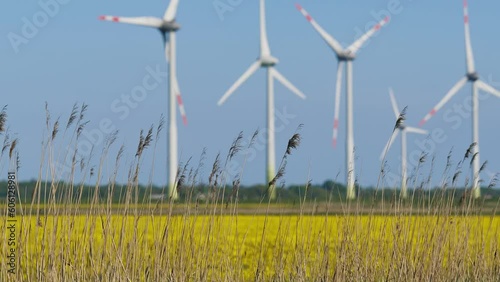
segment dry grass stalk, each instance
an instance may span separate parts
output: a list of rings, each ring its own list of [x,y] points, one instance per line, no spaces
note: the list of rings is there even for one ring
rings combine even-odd
[[[14,151],[18,143],[18,138],[17,138],[13,140],[10,145],[9,155],[9,159],[11,159]]]
[[[7,119],[7,106],[4,106],[0,112],[0,133],[6,132],[5,131],[5,127]]]
[[[139,191],[137,172],[140,164],[136,158],[130,169],[118,202],[113,202],[118,169],[127,152],[122,145],[117,151],[113,173],[107,186],[99,182],[99,175],[106,170],[103,164],[109,147],[115,143],[117,133],[107,137],[98,166],[90,156],[71,155],[73,169],[80,164],[82,170],[81,179],[76,178],[45,180],[42,172],[38,180],[49,187],[45,192],[41,183],[33,197],[33,203],[38,202],[38,208],[19,217],[19,255],[21,266],[15,276],[6,276],[5,272],[0,273],[0,281],[164,281],[334,281],[497,281],[500,273],[500,226],[495,215],[483,217],[474,205],[481,205],[481,201],[470,203],[470,193],[464,196],[464,206],[458,206],[454,198],[433,198],[431,203],[424,193],[404,204],[393,203],[394,212],[393,216],[381,216],[376,213],[364,213],[372,207],[364,207],[362,202],[351,209],[340,209],[341,202],[330,202],[328,208],[340,208],[338,214],[323,213],[314,198],[306,198],[314,192],[310,179],[306,184],[301,207],[301,217],[285,215],[283,211],[276,216],[271,216],[269,202],[264,216],[241,216],[236,209],[231,214],[223,216],[212,211],[223,209],[214,201],[214,210],[205,212],[188,199],[185,203],[172,203],[137,206],[137,198],[132,193]],[[179,172],[178,187],[193,188],[205,154],[204,149],[197,170],[189,169],[189,159]],[[422,154],[412,179],[423,189],[430,184],[433,162],[428,177],[421,176],[421,171],[427,171],[426,152]],[[294,135],[289,141],[277,176],[273,185],[283,180],[287,158],[300,144],[300,135]],[[52,171],[59,146],[43,147],[41,171]],[[207,180],[213,189],[218,188],[221,175],[220,157],[217,155]],[[90,173],[96,175],[96,186],[90,196],[93,202],[82,200],[83,186],[88,180]],[[457,166],[456,171],[450,172],[451,161],[449,154],[445,172],[453,175],[451,183],[456,184],[462,171],[462,161]],[[69,188],[73,183],[78,187],[76,196],[68,194],[66,206],[56,192]],[[130,152],[131,159],[141,148],[141,156],[153,138],[141,134],[139,150]],[[54,128],[46,128],[44,144],[52,144]],[[15,142],[7,141],[10,157],[18,156]],[[233,195],[239,193],[241,174],[233,180]],[[232,144],[228,156],[235,158],[242,145]],[[497,178],[495,174],[487,188],[496,186]],[[83,124],[83,116],[74,128],[76,133]],[[429,216],[411,216],[417,212]],[[5,265],[6,257],[2,256],[0,263]],[[168,213],[163,213],[164,206],[168,208]],[[161,130],[157,129],[156,141]]]

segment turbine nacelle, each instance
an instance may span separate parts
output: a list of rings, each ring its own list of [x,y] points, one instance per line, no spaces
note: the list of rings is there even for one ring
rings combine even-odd
[[[474,72],[466,74],[466,78],[467,77],[469,81],[475,82],[475,81],[479,80],[479,76],[477,72]]]
[[[274,57],[269,55],[264,55],[266,56],[261,56],[259,59],[260,62],[262,67],[272,67],[276,65],[279,61],[278,59]]]
[[[173,21],[168,22],[164,20],[160,28],[159,29],[163,32],[174,32],[178,31],[181,27],[177,22]]]
[[[352,61],[356,59],[356,54],[355,54],[348,50],[345,50],[338,54],[337,57],[339,61]]]

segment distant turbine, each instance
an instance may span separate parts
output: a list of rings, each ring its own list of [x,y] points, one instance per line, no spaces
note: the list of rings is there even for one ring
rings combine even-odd
[[[353,96],[352,61],[356,58],[356,54],[367,41],[380,29],[389,22],[389,16],[374,26],[372,29],[362,36],[350,46],[345,49],[315,21],[305,9],[300,5],[296,4],[297,9],[302,13],[315,29],[332,49],[335,53],[339,62],[338,66],[335,101],[335,113],[333,135],[333,146],[336,147],[339,121],[340,101],[342,74],[344,70],[344,64],[347,65],[346,75],[347,91],[347,125],[346,148],[346,167],[347,199],[355,199],[356,195],[354,186],[355,182],[354,146],[353,125]]]
[[[402,198],[407,198],[407,138],[406,133],[414,133],[426,135],[429,133],[424,130],[417,128],[412,127],[408,127],[403,124],[399,124],[395,129],[392,135],[381,154],[380,157],[381,161],[383,159],[385,154],[390,148],[400,132],[401,132],[401,195]],[[389,90],[390,94],[391,102],[392,106],[396,119],[399,119],[400,113],[394,94],[392,89]]]
[[[162,19],[153,17],[139,17],[131,18],[111,16],[102,16],[98,18],[101,20],[150,27],[157,29],[162,34],[167,62],[170,61],[169,66],[169,91],[168,106],[169,110],[168,123],[168,150],[167,154],[168,164],[168,189],[169,197],[174,200],[178,198],[176,187],[176,179],[178,166],[177,151],[177,142],[178,138],[177,134],[176,113],[176,109],[175,104],[177,100],[182,118],[185,125],[187,124],[187,120],[184,107],[181,96],[176,74],[176,32],[180,29],[180,25],[175,21],[179,0],[172,0]]]
[[[473,181],[473,193],[475,198],[479,198],[481,196],[480,185],[480,174],[479,137],[479,110],[478,89],[494,95],[500,97],[500,92],[491,86],[479,79],[479,75],[476,72],[470,36],[468,5],[467,0],[464,0],[463,4],[464,16],[465,38],[466,53],[467,73],[445,96],[421,121],[419,125],[422,126],[432,117],[455,95],[464,87],[467,82],[471,82],[472,86],[472,110],[473,114],[472,131],[472,142],[476,144],[473,149],[473,169],[472,173]]]
[[[275,176],[275,128],[274,99],[274,79],[276,79],[300,98],[305,99],[305,95],[291,83],[280,73],[273,67],[278,63],[278,59],[272,56],[267,38],[265,12],[265,0],[260,0],[260,56],[234,84],[230,88],[222,97],[218,102],[219,107],[247,80],[261,67],[267,69],[267,139],[267,167],[266,171],[267,183],[270,183]],[[270,187],[269,196],[272,200],[276,197],[274,187]]]

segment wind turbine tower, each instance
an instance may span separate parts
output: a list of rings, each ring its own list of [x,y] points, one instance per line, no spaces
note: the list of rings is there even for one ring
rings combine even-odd
[[[177,80],[176,67],[177,69],[176,52],[176,32],[180,29],[180,25],[176,21],[176,17],[179,0],[171,0],[163,18],[149,17],[127,17],[105,16],[98,17],[100,20],[116,22],[153,28],[157,30],[161,33],[163,40],[167,62],[169,62],[169,79],[168,112],[168,121],[167,166],[167,181],[169,198],[174,200],[178,198],[176,186],[176,181],[178,166],[178,137],[176,117],[176,109],[175,105],[177,100],[182,118],[185,125],[187,124],[187,120],[183,103],[180,93],[180,89]]]
[[[468,3],[467,0],[463,0],[463,5],[465,40],[466,57],[467,73],[462,79],[457,82],[445,96],[420,122],[420,126],[422,126],[430,119],[455,95],[469,82],[472,84],[472,143],[474,144],[472,154],[472,174],[473,184],[472,182],[473,195],[476,199],[481,196],[480,185],[480,165],[479,142],[479,106],[478,89],[494,95],[500,98],[500,91],[481,80],[477,72],[476,71],[470,35]]]
[[[344,49],[339,42],[335,39],[323,29],[301,5],[296,4],[297,9],[301,12],[330,47],[336,55],[338,62],[337,81],[336,85],[335,104],[335,111],[333,135],[333,146],[336,147],[337,141],[339,121],[340,101],[342,79],[345,67],[347,90],[347,101],[346,105],[347,111],[346,128],[347,126],[346,145],[346,173],[347,199],[356,199],[355,186],[355,174],[354,151],[353,114],[353,63],[357,53],[370,38],[385,25],[389,22],[389,17],[385,18],[357,40],[349,47]]]
[[[425,135],[429,133],[424,130],[419,128],[409,127],[402,123],[396,125],[398,126],[394,129],[393,133],[381,154],[380,159],[383,160],[385,153],[388,151],[399,134],[401,132],[401,198],[406,199],[408,195],[407,192],[407,133],[415,133]],[[389,90],[390,94],[391,102],[392,106],[396,119],[398,119],[401,113],[398,106],[392,89]]]
[[[218,102],[219,107],[246,81],[260,68],[265,68],[267,71],[267,158],[266,179],[269,184],[276,174],[275,167],[276,163],[275,150],[275,122],[274,89],[274,79],[276,79],[292,92],[300,98],[305,99],[305,95],[283,76],[275,67],[278,62],[278,59],[272,56],[268,40],[266,28],[265,7],[265,0],[260,0],[260,56],[234,84],[230,88],[222,97]],[[269,192],[269,197],[274,200],[276,196],[275,187],[270,187]]]

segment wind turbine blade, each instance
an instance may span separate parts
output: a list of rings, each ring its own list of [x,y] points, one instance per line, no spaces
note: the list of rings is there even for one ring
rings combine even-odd
[[[467,77],[464,77],[455,85],[452,88],[438,104],[420,121],[419,125],[420,127],[424,125],[431,117],[435,115],[437,111],[443,107],[455,94],[457,94],[460,89],[467,83],[468,79]]]
[[[475,66],[472,47],[470,35],[469,18],[468,8],[468,4],[467,0],[463,1],[464,20],[465,42],[466,47],[467,63],[467,67],[468,73],[474,73],[475,71]]]
[[[363,45],[378,31],[391,20],[388,16],[378,23],[370,30],[362,36],[350,46],[346,49],[351,53],[356,54]]]
[[[418,128],[412,127],[405,127],[405,129],[403,129],[410,133],[414,133],[418,134],[427,135],[429,131]]]
[[[334,119],[333,134],[333,147],[335,148],[337,143],[338,131],[339,122],[340,104],[342,80],[342,75],[344,68],[344,62],[340,61],[338,65],[337,78],[336,86],[335,101]]]
[[[223,96],[218,102],[218,105],[221,106],[234,92],[238,88],[253,74],[256,72],[261,65],[261,61],[255,61],[246,71],[230,88]]]
[[[183,122],[184,125],[187,125],[188,122],[184,104],[183,101],[177,77],[177,74],[173,74],[175,75],[174,80],[174,90],[178,106],[179,106],[179,111],[181,115]],[[162,32],[165,49],[165,55],[167,63],[170,61],[170,48],[171,48],[168,35],[167,33],[163,33]]]
[[[390,139],[389,139],[380,156],[380,160],[382,160],[383,159],[386,152],[387,151],[388,151],[394,142],[398,135],[400,131],[399,129],[395,129],[393,133]]]
[[[274,68],[271,68],[271,70],[273,77],[277,79],[279,81],[287,88],[295,94],[302,99],[306,99],[306,96],[297,88],[280,73],[279,72],[279,71]]]
[[[500,97],[500,91],[496,89],[488,84],[480,80],[478,80],[475,82],[478,87],[482,90],[495,96]]]
[[[265,4],[265,0],[260,0],[260,36],[261,52],[261,56],[270,56],[271,54],[267,35],[266,24]]]
[[[183,121],[183,124],[186,125],[188,124],[187,116],[186,113],[185,108],[181,94],[181,93],[177,77],[175,77],[174,82],[174,89],[180,113]]]
[[[300,4],[296,4],[296,8],[302,13],[315,29],[327,43],[334,51],[337,55],[341,55],[343,51],[343,49],[339,42],[336,40],[323,29],[311,16]]]
[[[171,0],[171,1],[164,15],[164,17],[163,19],[168,22],[174,21],[177,13],[177,12],[179,1],[180,0]]]
[[[389,90],[391,101],[392,106],[393,110],[394,113],[396,118],[399,118],[400,112],[395,98],[394,93],[392,88],[389,89]]]
[[[143,26],[157,28],[161,28],[163,21],[160,19],[152,17],[127,17],[107,16],[100,16],[99,19],[103,21],[109,21],[128,24]]]

